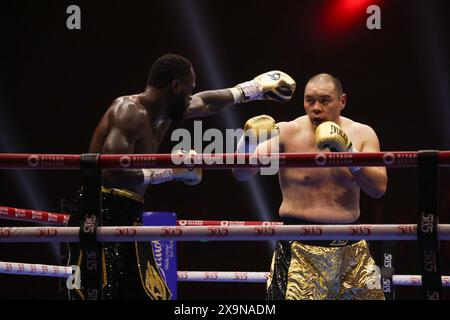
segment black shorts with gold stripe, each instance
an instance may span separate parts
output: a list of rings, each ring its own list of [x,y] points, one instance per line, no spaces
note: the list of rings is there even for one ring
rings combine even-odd
[[[171,294],[166,284],[160,275],[153,256],[152,246],[150,242],[112,242],[102,244],[103,299],[112,300],[126,299],[139,300],[145,299],[158,300],[166,300],[170,299]],[[113,189],[102,188],[102,205],[101,220],[103,226],[142,226],[142,214],[144,206],[144,197],[124,189]],[[83,196],[82,192],[78,192],[75,198],[66,209],[71,215],[68,226],[79,226],[81,222],[80,202]],[[83,262],[84,256],[78,243],[70,243],[69,248],[70,253],[69,260],[69,265],[76,265],[81,266],[81,286],[83,282]],[[82,286],[81,290],[70,290],[70,299],[78,300],[87,297]]]

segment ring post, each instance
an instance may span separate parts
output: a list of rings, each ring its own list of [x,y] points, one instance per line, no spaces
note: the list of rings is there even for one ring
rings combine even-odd
[[[440,260],[440,250],[438,236],[438,209],[437,205],[438,201],[438,176],[439,172],[438,165],[438,151],[430,150],[427,150],[418,152],[418,158],[419,198],[418,213],[419,213],[417,230],[418,242],[422,264],[422,288],[425,300],[440,300],[442,295],[442,286]]]
[[[383,264],[381,268],[381,283],[384,294],[386,300],[395,300],[395,287],[393,281],[393,276],[395,271],[394,267],[395,249],[396,243],[393,241],[384,241],[382,245],[382,258]]]
[[[99,154],[82,154],[80,166],[82,175],[82,189],[83,195],[81,203],[81,208],[83,217],[80,228],[80,248],[83,255],[82,260],[83,267],[82,281],[87,300],[100,300],[103,298],[102,281],[101,255],[102,251],[102,245],[97,242],[97,227],[101,225],[101,195],[102,173],[98,166]]]

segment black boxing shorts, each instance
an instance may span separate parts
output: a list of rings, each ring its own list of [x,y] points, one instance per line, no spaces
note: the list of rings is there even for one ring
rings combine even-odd
[[[145,299],[158,300],[167,300],[171,298],[171,293],[163,279],[160,275],[154,259],[151,242],[109,242],[102,244],[102,267],[103,289],[103,300],[117,300],[121,299],[132,300],[141,300]],[[124,189],[112,189],[102,188],[102,207],[101,218],[103,226],[141,226],[142,216],[144,205],[143,198],[139,195]],[[69,290],[70,300],[85,300],[86,294],[83,289],[83,264],[84,255],[78,243],[68,243],[70,253],[69,258],[69,265],[79,265],[81,270],[81,290]],[[75,198],[65,210],[71,214],[68,226],[80,226],[81,222],[80,202],[83,196],[82,192],[78,192]]]

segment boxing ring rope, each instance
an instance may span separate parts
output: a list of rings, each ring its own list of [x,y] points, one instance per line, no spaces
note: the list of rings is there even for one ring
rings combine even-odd
[[[378,224],[366,225],[285,225],[263,226],[178,226],[171,227],[165,226],[161,227],[153,226],[137,227],[131,226],[97,227],[97,242],[126,242],[160,240],[191,241],[255,241],[278,240],[417,240],[417,224],[388,224],[384,225]],[[0,243],[24,242],[28,243],[41,242],[53,243],[60,242],[79,242],[79,227],[2,227],[0,231]],[[450,240],[450,224],[440,224],[437,229],[438,240]]]
[[[232,272],[210,271],[178,271],[178,281],[183,282],[235,282],[258,283],[266,283],[269,273],[270,272],[238,272],[236,271]],[[421,286],[421,275],[393,275],[393,284],[399,286]],[[450,276],[442,276],[442,282],[443,286],[450,286]]]
[[[232,153],[226,154],[200,154],[194,155],[172,154],[99,154],[98,163],[100,169],[162,168],[187,167],[191,168],[220,169],[266,167],[270,166],[269,160],[276,161],[279,167],[332,167],[355,166],[414,167],[418,165],[418,151],[375,152],[371,153],[364,152],[356,153],[348,152],[334,153],[330,152],[316,153],[274,153],[265,155],[239,154]],[[80,169],[82,155],[55,154],[0,154],[0,169],[58,169],[73,170]],[[438,161],[439,166],[450,166],[450,151],[437,151]],[[174,164],[176,158],[180,164]]]
[[[270,272],[246,272],[234,271],[230,272],[212,271],[177,271],[177,280],[180,282],[225,282],[262,283],[266,282]],[[0,274],[24,275],[35,276],[43,276],[63,278],[67,278],[73,274],[73,270],[71,267],[51,265],[5,262],[0,262]],[[397,286],[421,286],[421,275],[393,275],[393,284]],[[442,276],[442,286],[450,286],[450,276]]]
[[[34,210],[0,206],[0,219],[9,220],[40,223],[58,226],[67,225],[70,215],[62,213],[54,213]],[[266,226],[275,225],[283,225],[283,222],[271,221],[244,221],[222,220],[177,220],[177,225],[180,226],[245,226],[268,225]]]
[[[23,221],[28,222],[34,222],[43,223],[51,225],[66,225],[69,220],[70,215],[61,213],[54,213],[42,211],[26,209],[15,208],[11,207],[0,206],[0,219],[9,220]]]
[[[440,273],[439,250],[439,240],[450,240],[450,225],[438,224],[438,212],[434,204],[437,200],[438,178],[438,167],[450,167],[450,151],[422,150],[423,151],[359,153],[348,152],[338,153],[329,152],[313,153],[230,154],[116,154],[112,155],[92,154],[71,155],[57,154],[0,154],[0,169],[81,170],[86,198],[83,203],[85,211],[82,227],[0,228],[0,243],[19,242],[77,242],[94,257],[93,263],[97,263],[99,255],[98,242],[124,242],[162,240],[189,241],[250,241],[285,240],[418,240],[418,248],[421,255],[423,288],[424,298],[430,300],[440,299],[442,278]],[[219,169],[268,167],[274,169],[286,167],[297,168],[351,167],[381,166],[386,167],[418,167],[419,175],[419,219],[417,224],[391,225],[291,225],[197,226],[134,227],[130,226],[97,227],[97,220],[100,216],[102,169],[173,168],[177,167],[190,168]],[[102,296],[102,288],[99,281],[101,273],[96,269],[86,271],[85,289],[91,293],[87,300],[96,300]],[[21,216],[21,211],[14,211],[16,218]],[[51,216],[46,219],[55,220],[56,216]]]
[[[223,220],[177,220],[177,226],[264,226],[283,225],[283,222],[273,221],[245,221]]]
[[[50,265],[40,264],[16,263],[12,262],[0,262],[0,274],[26,275],[37,276],[60,277],[66,278],[72,275],[72,268],[65,266]]]

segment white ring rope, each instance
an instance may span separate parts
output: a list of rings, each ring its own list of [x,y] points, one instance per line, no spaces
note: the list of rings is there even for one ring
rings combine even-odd
[[[0,262],[0,273],[8,274],[23,275],[43,276],[54,277],[69,277],[72,273],[72,269],[71,267],[51,265],[37,264],[20,263],[8,262]]]
[[[203,271],[178,271],[178,281],[183,282],[235,282],[258,283],[266,283],[269,273],[267,272],[239,272]],[[51,265],[4,262],[0,262],[0,274],[28,275],[67,278],[73,274],[71,267]],[[393,275],[393,284],[399,286],[421,286],[421,275]],[[443,286],[450,286],[450,276],[442,276],[442,282]]]
[[[266,283],[269,273],[267,272],[224,272],[216,271],[218,272],[210,271],[178,271],[178,281],[189,282],[238,282],[261,283]],[[400,286],[421,286],[421,275],[393,275],[393,284]],[[450,286],[450,276],[442,276],[442,282],[443,286]]]

